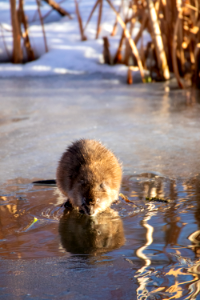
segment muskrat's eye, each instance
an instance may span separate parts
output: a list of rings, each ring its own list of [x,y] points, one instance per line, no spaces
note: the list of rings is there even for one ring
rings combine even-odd
[[[102,189],[106,188],[105,187],[105,184],[103,183],[101,183],[99,187]]]
[[[84,180],[80,180],[79,182],[82,186],[83,184],[84,186],[85,182]]]

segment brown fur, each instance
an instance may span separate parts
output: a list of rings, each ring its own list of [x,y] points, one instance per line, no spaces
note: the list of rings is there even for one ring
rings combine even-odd
[[[68,199],[72,205],[87,214],[94,215],[104,210],[110,206],[112,202],[118,199],[118,197],[122,175],[122,171],[119,162],[112,152],[105,148],[101,143],[94,140],[87,140],[83,139],[75,142],[70,146],[62,156],[57,169],[57,185],[59,189]]]

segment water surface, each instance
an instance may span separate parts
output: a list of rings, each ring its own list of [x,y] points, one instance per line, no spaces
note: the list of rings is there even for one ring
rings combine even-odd
[[[137,85],[129,86],[119,83],[119,78],[112,79],[95,75],[79,77],[23,78],[1,79],[0,84],[1,93],[0,98],[0,248],[0,299],[78,299],[123,299],[200,299],[200,153],[199,149],[200,137],[200,99],[198,91],[179,91],[173,82],[145,85]],[[101,141],[114,152],[123,164],[123,182],[121,192],[128,198],[128,202],[121,198],[112,207],[113,211],[92,219],[73,213],[67,213],[62,206],[63,200],[59,198],[54,186],[33,186],[32,180],[55,178],[57,163],[67,144],[79,138],[93,138]],[[166,201],[162,202],[145,200],[153,197]]]
[[[77,264],[84,264],[81,269],[94,268],[101,270],[101,265],[105,268],[111,265],[116,267],[115,276],[127,276],[129,291],[127,297],[129,299],[132,288],[138,299],[197,299],[200,289],[200,175],[187,179],[172,179],[151,173],[143,173],[124,176],[122,187],[122,193],[128,198],[129,202],[121,198],[111,208],[119,214],[103,214],[96,218],[90,218],[75,212],[68,212],[61,206],[62,202],[56,192],[56,188],[47,186],[34,186],[29,180],[21,179],[12,180],[2,187],[0,202],[0,213],[1,217],[0,230],[0,256],[4,259],[43,259],[59,257],[66,264],[66,268],[75,269]],[[124,288],[120,286],[117,293],[121,293],[121,297],[126,299]],[[145,199],[155,197],[161,201],[152,201]],[[72,264],[72,259],[76,259],[76,262]],[[34,217],[38,220],[33,223]],[[133,288],[131,282],[135,283]]]

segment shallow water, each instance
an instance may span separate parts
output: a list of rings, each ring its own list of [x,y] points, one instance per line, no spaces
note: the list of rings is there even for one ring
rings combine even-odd
[[[122,192],[129,200],[121,199],[111,206],[119,216],[112,213],[103,214],[96,218],[89,218],[78,213],[67,213],[61,205],[61,201],[56,193],[56,188],[48,186],[34,186],[30,180],[18,179],[9,181],[1,188],[0,209],[0,257],[6,259],[30,259],[54,257],[59,257],[68,261],[67,266],[76,269],[77,260],[83,263],[82,270],[86,269],[90,266],[101,269],[101,265],[109,267],[111,265],[118,269],[119,277],[125,275],[131,288],[131,281],[137,285],[134,289],[138,299],[198,299],[200,290],[200,175],[187,179],[172,179],[151,173],[143,173],[123,177]],[[129,299],[130,295],[125,296],[124,291],[120,286],[119,299]],[[159,198],[161,202],[146,200],[153,197]],[[34,217],[38,220],[33,223]],[[71,261],[76,258],[76,263]]]
[[[173,82],[145,85],[126,86],[117,79],[110,80],[109,76],[103,78],[96,74],[81,77],[21,78],[1,79],[0,84],[0,171],[0,299],[78,299],[107,299],[200,299],[200,153],[199,149],[200,137],[200,99],[198,91],[179,91]],[[92,219],[72,213],[67,214],[62,206],[63,200],[58,197],[54,186],[34,186],[31,182],[38,179],[55,178],[56,166],[61,154],[71,141],[82,137],[100,140],[114,152],[123,164],[123,182],[121,192],[128,198],[128,202],[122,198],[112,206],[113,210]],[[154,197],[167,201],[150,201],[145,199]]]

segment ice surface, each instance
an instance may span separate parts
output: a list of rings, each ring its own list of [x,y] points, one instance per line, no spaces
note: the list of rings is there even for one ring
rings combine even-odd
[[[111,80],[104,76],[100,78],[96,75],[88,76],[65,75],[63,76],[52,76],[45,78],[22,78],[4,79],[0,80],[1,100],[0,152],[1,160],[0,164],[1,172],[0,181],[19,177],[28,178],[39,177],[45,179],[54,178],[58,159],[69,143],[79,138],[92,138],[100,140],[113,150],[123,163],[124,172],[132,174],[136,171],[145,172],[156,172],[169,176],[186,176],[199,173],[200,165],[199,145],[200,137],[200,121],[199,117],[200,107],[198,102],[199,96],[193,92],[177,90],[165,83],[158,84],[141,84],[130,86],[119,84],[119,79]]]

